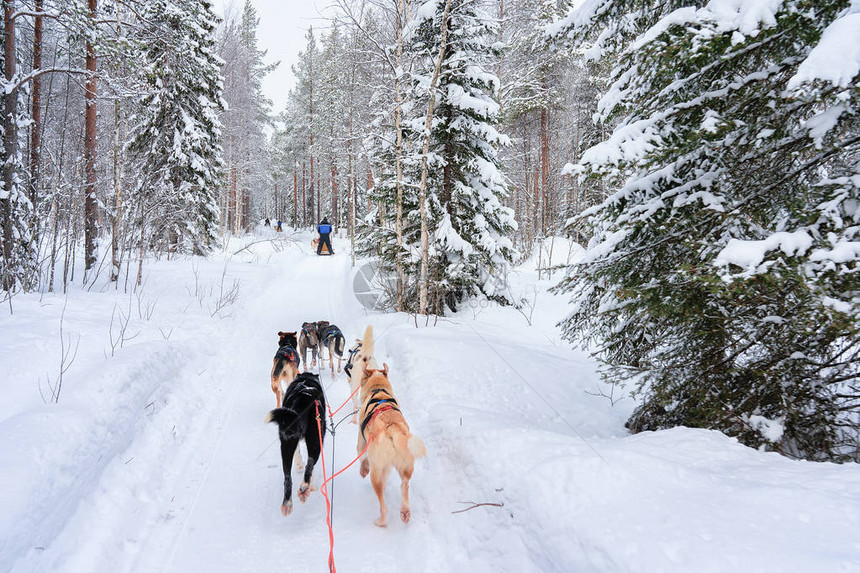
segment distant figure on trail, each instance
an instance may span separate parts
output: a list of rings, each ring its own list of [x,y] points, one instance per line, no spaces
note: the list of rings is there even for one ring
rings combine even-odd
[[[275,228],[277,232],[282,232],[282,221],[280,220],[278,220]]]
[[[330,239],[330,235],[332,227],[325,216],[316,228],[320,236],[317,246],[317,254],[321,255],[324,244],[327,248],[330,255],[334,254]]]
[[[264,226],[266,227],[270,227],[271,225],[270,219],[267,217],[266,217],[264,222]]]

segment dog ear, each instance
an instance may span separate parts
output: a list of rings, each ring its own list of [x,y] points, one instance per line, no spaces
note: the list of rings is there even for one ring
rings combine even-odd
[[[279,338],[283,337],[286,333],[281,331],[280,332],[279,330],[278,335]]]
[[[373,370],[368,368],[367,361],[365,358],[365,362],[363,370],[364,374],[364,377],[368,377],[372,375],[373,371]]]
[[[387,378],[388,374],[388,367],[387,363],[383,363],[383,373]]]

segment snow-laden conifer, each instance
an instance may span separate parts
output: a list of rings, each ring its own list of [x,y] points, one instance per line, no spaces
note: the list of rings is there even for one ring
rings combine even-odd
[[[146,26],[142,56],[146,63],[146,76],[150,90],[142,99],[142,111],[135,121],[130,149],[141,163],[140,200],[146,204],[139,213],[150,213],[140,224],[154,224],[159,239],[166,239],[171,246],[197,253],[204,251],[215,242],[219,217],[217,191],[222,182],[223,158],[219,140],[221,125],[217,113],[224,108],[220,70],[221,62],[215,51],[215,29],[217,20],[210,1],[154,0],[145,4],[144,11]]]
[[[429,139],[427,191],[430,243],[430,278],[437,311],[442,300],[453,309],[465,296],[480,295],[505,299],[504,281],[513,253],[510,234],[517,227],[512,212],[500,200],[507,195],[507,185],[498,161],[498,149],[509,143],[508,137],[498,131],[499,104],[496,99],[498,78],[487,69],[497,55],[497,22],[473,2],[452,0],[447,25],[447,42],[439,72]],[[424,116],[428,107],[430,86],[440,48],[442,17],[445,3],[431,0],[420,7],[412,28],[407,33],[407,48],[420,58],[412,75],[413,86],[411,94],[413,115],[406,128],[418,137],[410,145],[414,155],[422,151],[421,140],[425,137]],[[420,164],[415,155],[404,163]],[[415,221],[415,212],[407,214],[406,221]]]
[[[599,103],[598,120],[615,128],[609,137],[579,157],[580,174],[606,182],[614,191],[603,204],[584,213],[594,231],[585,260],[572,268],[562,290],[573,294],[573,311],[562,324],[567,337],[595,342],[612,381],[632,381],[644,400],[628,423],[634,431],[682,425],[717,428],[750,443],[813,459],[856,457],[860,389],[858,383],[860,286],[857,277],[860,248],[860,143],[857,114],[860,104],[860,63],[856,32],[860,9],[856,2],[792,0],[782,2],[714,0],[706,3],[618,2],[590,1],[549,32],[590,40],[590,53],[614,63],[613,82]]]

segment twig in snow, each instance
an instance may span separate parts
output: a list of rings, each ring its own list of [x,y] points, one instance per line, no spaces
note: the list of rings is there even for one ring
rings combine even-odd
[[[465,504],[471,504],[471,506],[463,509],[450,512],[453,514],[462,513],[473,509],[478,507],[485,506],[503,507],[505,505],[502,503],[498,503],[486,502],[482,503],[468,502],[458,502]]]

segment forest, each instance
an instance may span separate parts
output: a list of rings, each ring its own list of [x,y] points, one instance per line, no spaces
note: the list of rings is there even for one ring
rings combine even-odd
[[[519,307],[506,277],[520,260],[549,252],[561,236],[586,247],[584,257],[561,270],[544,263],[540,271],[565,273],[555,292],[569,298],[567,313],[556,317],[563,336],[601,360],[603,378],[633,393],[638,404],[626,424],[634,432],[683,426],[718,429],[747,445],[809,460],[860,461],[860,283],[860,3],[854,0],[337,0],[324,26],[310,27],[293,73],[298,80],[284,109],[273,109],[260,84],[275,66],[257,40],[259,17],[251,0],[220,18],[209,0],[3,0],[3,68],[0,299],[11,314],[18,294],[89,289],[107,279],[117,290],[134,291],[153,260],[204,255],[271,220],[308,230],[325,216],[349,243],[351,261],[372,259],[391,276],[388,310],[441,317],[474,298]]]

